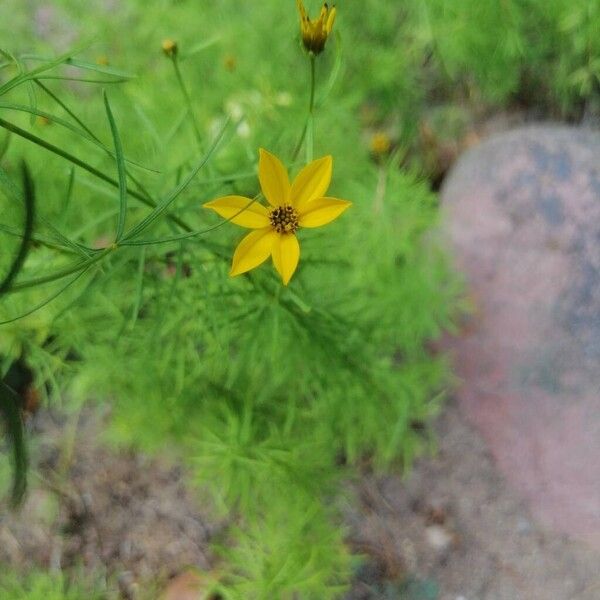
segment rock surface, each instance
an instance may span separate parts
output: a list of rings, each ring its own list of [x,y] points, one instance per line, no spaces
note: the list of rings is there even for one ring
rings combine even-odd
[[[575,128],[546,126],[519,129],[493,138],[465,153],[446,180],[442,194],[451,240],[470,287],[474,311],[467,328],[453,344],[458,373],[463,381],[458,397],[462,409],[482,433],[503,473],[530,503],[535,516],[548,527],[584,540],[600,550],[600,134]]]

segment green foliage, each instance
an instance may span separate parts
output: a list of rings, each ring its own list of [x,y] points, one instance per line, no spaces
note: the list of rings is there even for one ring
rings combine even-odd
[[[30,254],[0,307],[0,365],[2,374],[21,356],[34,368],[37,386],[52,404],[62,400],[67,410],[91,399],[111,404],[110,439],[156,452],[175,449],[190,465],[196,483],[211,492],[216,509],[237,517],[220,551],[226,562],[222,594],[232,598],[336,598],[347,581],[352,567],[340,522],[338,481],[367,456],[375,467],[406,466],[431,444],[426,428],[451,380],[445,357],[432,355],[428,345],[453,327],[462,288],[437,233],[438,201],[418,174],[399,171],[398,162],[415,135],[427,97],[446,101],[464,95],[491,103],[506,102],[529,85],[549,92],[549,104],[569,113],[598,93],[598,2],[585,4],[538,0],[490,2],[476,0],[338,3],[337,39],[318,60],[315,116],[307,120],[309,62],[299,48],[294,3],[264,1],[259,12],[250,2],[201,3],[160,1],[148,4],[131,0],[109,10],[101,3],[54,2],[45,17],[57,26],[52,36],[19,1],[6,0],[0,8],[0,34],[9,26],[14,44],[0,68],[0,123],[3,184],[0,188],[0,267],[7,268],[19,247],[22,224],[20,158],[26,155],[40,198]],[[236,279],[228,279],[228,267],[240,230],[201,209],[202,203],[225,194],[257,195],[256,152],[260,145],[282,156],[294,174],[302,165],[293,152],[305,127],[307,154],[334,156],[333,194],[354,201],[350,211],[327,229],[303,230],[300,269],[285,289],[269,265]],[[369,159],[362,126],[384,120],[397,123],[400,153],[376,164]],[[100,42],[52,58],[56,48],[93,33]],[[160,40],[175,36],[181,49],[176,60],[161,55]],[[41,32],[34,41],[29,24],[35,23]],[[88,80],[103,82],[105,95]],[[375,116],[359,119],[366,106]]]
[[[9,572],[4,572],[0,577],[0,597],[12,600],[83,600],[108,600],[109,596],[97,586],[80,582],[76,584],[70,582],[60,573],[31,572],[25,576]]]
[[[390,113],[397,115],[401,124],[400,137],[406,140],[415,134],[414,124],[429,101],[440,102],[465,98],[494,105],[501,105],[515,98],[520,98],[551,113],[570,117],[579,114],[581,103],[598,100],[600,88],[600,42],[596,33],[600,28],[600,0],[573,2],[566,0],[463,0],[456,2],[445,0],[408,0],[404,2],[363,2],[357,7],[342,5],[341,13],[346,12],[353,46],[348,61],[348,76],[376,102],[380,118],[390,119]]]
[[[350,576],[351,561],[343,540],[343,531],[333,525],[323,505],[310,496],[294,494],[283,502],[275,496],[275,501],[266,503],[262,509],[262,518],[252,520],[247,528],[232,530],[238,542],[222,550],[221,554],[233,568],[234,575],[222,591],[226,600],[244,600],[248,598],[277,598],[283,600],[293,600],[298,597],[308,600],[332,600],[339,597],[346,587]]]

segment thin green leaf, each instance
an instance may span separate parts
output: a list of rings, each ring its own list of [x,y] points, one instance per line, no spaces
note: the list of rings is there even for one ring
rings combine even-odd
[[[3,67],[13,65],[17,67],[19,74],[23,74],[24,70],[23,66],[19,62],[15,55],[9,51],[5,49],[0,48],[0,53],[9,61],[3,64]]]
[[[52,99],[84,130],[91,137],[99,141],[97,137],[93,133],[77,115],[55,94],[45,85],[36,79],[35,84],[39,87]]]
[[[77,127],[65,120],[52,114],[29,106],[23,105],[0,102],[0,108],[28,113],[33,116],[40,116],[49,119],[51,122],[61,126],[71,131],[98,146],[114,157],[114,155],[112,151],[104,146],[100,141],[86,131],[82,131]]]
[[[86,267],[65,285],[62,287],[55,293],[29,310],[13,318],[4,321],[0,321],[0,326],[12,323],[16,321],[27,317],[48,305],[79,279],[89,268],[92,265],[90,264]]]
[[[91,78],[75,77],[56,75],[42,75],[31,79],[40,80],[50,80],[73,81],[82,83],[105,84],[114,84],[123,83],[129,80],[125,78],[105,79],[95,79]]]
[[[132,313],[130,321],[130,328],[133,329],[137,321],[142,301],[143,289],[144,272],[146,260],[146,249],[142,248],[140,252],[139,262],[137,276],[135,299],[132,309]]]
[[[102,143],[100,139],[63,101],[46,86],[38,80],[34,82],[51,98],[87,133],[90,138],[96,142],[107,153],[114,158],[113,152]],[[150,172],[156,173],[160,173],[160,171],[143,165],[132,160],[126,158],[125,162],[131,165]],[[56,121],[58,122],[62,124],[61,121]]]
[[[117,181],[73,155],[50,143],[5,120],[0,118],[0,126],[7,130],[44,148],[60,156],[73,164],[82,168],[93,175],[118,189],[118,181]],[[131,190],[130,195],[146,205],[153,208],[157,205],[150,197],[138,192]],[[169,219],[180,227],[185,231],[191,231],[191,228],[177,217],[173,215],[168,215]]]
[[[64,216],[67,214],[70,206],[73,194],[74,187],[75,181],[75,169],[72,165],[69,170],[69,176],[67,184],[67,187],[60,213]]]
[[[31,81],[27,83],[27,91],[30,105],[33,110],[37,109],[37,98],[34,87]],[[35,123],[33,111],[30,116],[30,124],[32,127]]]
[[[172,62],[177,81],[179,86],[187,108],[190,121],[199,148],[202,148],[202,137],[198,123],[195,115],[193,102],[186,86],[179,66],[179,62],[177,56],[173,56]]]
[[[6,275],[0,283],[0,296],[6,293],[10,290],[14,280],[22,268],[28,253],[33,232],[35,209],[35,196],[34,185],[27,167],[25,163],[22,164],[23,196],[22,194],[25,210],[25,221],[23,229],[23,237],[18,251]],[[2,168],[0,168],[0,179],[11,192],[11,196],[15,199],[15,191],[14,186]]]
[[[65,64],[84,70],[94,71],[103,74],[128,79],[132,79],[136,77],[136,75],[123,70],[106,65],[101,65],[77,59],[71,57],[64,61]],[[52,60],[38,55],[25,54],[20,56],[24,60],[33,60],[42,62],[46,62]]]
[[[168,237],[150,240],[134,240],[130,241],[124,240],[120,245],[127,246],[139,246],[156,245],[186,240],[209,233],[221,227],[225,224],[234,219],[240,214],[246,210],[258,200],[258,195],[245,206],[229,218],[222,220],[218,223],[208,228],[202,230],[189,232]]]
[[[63,252],[74,253],[74,251],[58,243],[51,238],[35,232],[31,237],[31,241],[57,251]],[[14,237],[23,238],[24,234],[22,230],[15,227],[11,227],[4,224],[0,224],[0,232],[10,235]],[[76,255],[80,255],[79,250]]]
[[[8,150],[9,146],[10,146],[11,136],[11,132],[7,131],[6,135],[0,144],[0,160],[2,159]]]
[[[194,56],[211,47],[221,41],[221,36],[217,35],[203,42],[198,44],[188,51],[186,52],[181,52],[179,55],[179,60],[184,61]]]
[[[157,205],[151,213],[126,233],[123,239],[128,241],[135,237],[150,225],[162,214],[166,211],[169,206],[190,183],[203,166],[209,161],[222,139],[231,120],[227,119],[211,146],[203,157],[191,171],[186,178]]]
[[[100,261],[109,253],[113,251],[113,248],[108,248],[99,251],[93,256],[88,259],[65,267],[49,274],[16,283],[10,289],[11,293],[52,282],[63,278],[78,272],[84,272],[93,264]]]
[[[103,74],[120,78],[126,80],[136,79],[136,75],[120,69],[106,65],[100,65],[72,58],[67,61],[67,64],[80,69],[94,71]]]
[[[18,75],[10,80],[0,87],[0,97],[15,87],[27,81],[35,79],[39,75],[56,67],[64,63],[75,54],[90,45],[87,41],[86,43],[81,45],[30,71]]]
[[[80,228],[75,230],[73,235],[77,238],[81,237],[89,231],[94,230],[97,226],[106,221],[111,220],[118,215],[118,210],[113,208],[104,212],[96,217],[91,219],[83,224]]]
[[[12,448],[13,472],[13,480],[11,496],[11,502],[14,506],[18,506],[21,502],[25,494],[27,486],[27,481],[28,459],[23,424],[20,407],[20,400],[15,391],[3,382],[0,381],[0,409],[6,425],[6,429]]]
[[[78,243],[71,240],[65,236],[53,225],[45,219],[43,221],[45,226],[51,231],[55,239],[59,241],[63,246],[70,249],[74,253],[80,256],[85,259],[90,258],[90,254],[91,250],[84,245]]]
[[[317,105],[322,105],[333,89],[340,75],[343,62],[343,51],[341,37],[340,33],[336,30],[335,35],[335,60],[329,77],[321,92],[317,101]]]
[[[122,145],[118,130],[109,102],[106,92],[103,95],[106,112],[109,122],[115,149],[118,176],[119,192],[119,211],[115,241],[118,242],[122,237],[124,231],[125,221],[127,213],[127,184]]]
[[[118,188],[118,181],[103,173],[94,167],[54,145],[33,134],[30,133],[7,121],[0,119],[0,125],[9,131],[18,135],[64,158],[73,164],[78,166],[115,187]],[[143,197],[138,198],[147,204],[147,199]]]
[[[86,259],[90,257],[90,250],[83,245],[72,241],[66,237],[54,226],[42,217],[42,223],[52,231],[55,240],[58,240],[59,244],[51,239],[38,234],[34,234],[26,228],[24,232],[4,225],[0,225],[0,229],[6,233],[19,237],[24,241],[29,237],[30,241],[40,242],[49,247],[62,251],[66,250],[81,256]],[[26,171],[29,183],[24,185],[24,196],[16,187],[5,172],[0,167],[0,183],[2,183],[14,202],[19,202],[24,204],[27,210],[29,201],[27,194],[33,192],[33,184],[29,177],[28,171]]]
[[[199,185],[206,185],[216,183],[224,182],[226,183],[245,179],[256,178],[257,174],[256,171],[247,171],[249,172],[238,173],[230,175],[217,176],[212,178],[199,180],[197,183]]]

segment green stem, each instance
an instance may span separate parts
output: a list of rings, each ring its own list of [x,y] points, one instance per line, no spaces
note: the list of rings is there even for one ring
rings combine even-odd
[[[310,57],[310,82],[311,88],[310,92],[309,109],[309,115],[313,115],[315,95],[316,83],[316,58],[313,54]]]
[[[198,124],[196,120],[190,95],[185,85],[179,66],[178,60],[176,56],[172,56],[172,61],[176,77],[186,105],[199,147],[202,147],[202,138]]]
[[[311,54],[310,57],[310,89],[308,113],[300,138],[295,148],[293,155],[292,162],[296,161],[306,137],[310,124],[311,130],[313,125],[313,119],[315,98],[316,82],[316,56]],[[309,153],[309,149],[307,147],[307,156]],[[310,153],[312,156],[312,147]]]

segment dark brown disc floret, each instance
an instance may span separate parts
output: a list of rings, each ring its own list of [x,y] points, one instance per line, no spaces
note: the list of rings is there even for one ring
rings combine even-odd
[[[272,227],[279,233],[295,233],[298,227],[298,214],[294,207],[288,204],[271,209],[269,216]]]

